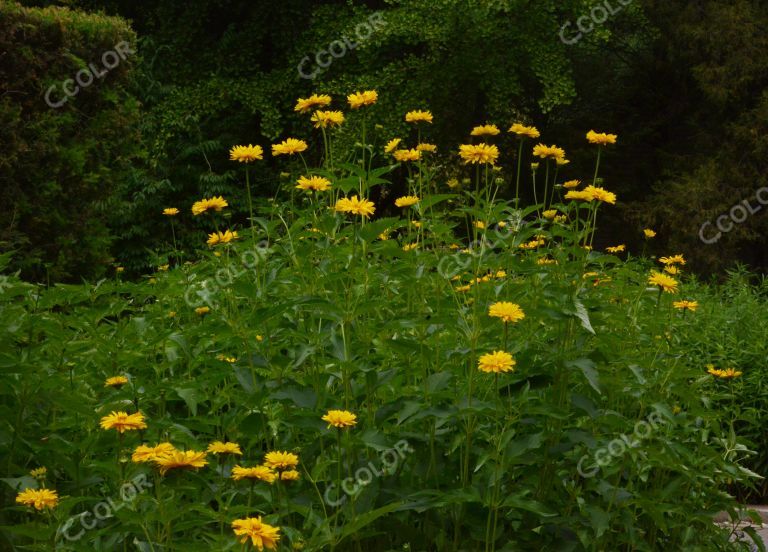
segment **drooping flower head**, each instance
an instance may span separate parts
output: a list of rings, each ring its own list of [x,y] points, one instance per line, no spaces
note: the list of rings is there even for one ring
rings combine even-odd
[[[242,452],[238,443],[230,442],[215,441],[210,443],[206,451],[208,453],[216,455],[242,455]]]
[[[395,200],[395,206],[402,208],[409,207],[416,204],[421,200],[416,196],[404,196]]]
[[[566,181],[562,186],[566,189],[573,189],[577,187],[581,184],[581,180],[569,180],[571,181]]]
[[[499,318],[506,323],[515,323],[525,318],[525,313],[519,305],[509,302],[496,302],[489,306],[489,316]]]
[[[168,471],[178,469],[196,470],[203,467],[208,464],[206,457],[206,452],[193,450],[183,451],[174,450],[166,454],[157,457],[154,461],[159,468],[161,475],[165,475]]]
[[[276,550],[278,541],[280,540],[280,528],[269,525],[263,522],[261,517],[248,518],[235,520],[232,523],[232,528],[236,536],[240,537],[241,544],[246,543],[250,539],[253,546],[261,552],[266,548],[268,550]]]
[[[258,145],[255,146],[250,144],[246,146],[242,145],[233,146],[230,151],[230,160],[245,163],[250,163],[254,161],[263,159],[263,148]]]
[[[39,511],[47,508],[51,509],[57,506],[59,498],[57,493],[55,490],[45,489],[26,489],[18,494],[15,500],[17,503],[32,507]]]
[[[296,188],[306,191],[326,191],[330,189],[332,183],[327,178],[320,176],[309,176],[311,177],[301,176],[297,182]]]
[[[501,133],[499,128],[494,124],[488,124],[474,127],[470,133],[471,136],[495,136]]]
[[[237,465],[232,468],[232,478],[236,481],[246,479],[263,481],[272,484],[278,476],[269,466],[259,466],[247,468]]]
[[[415,110],[408,112],[405,116],[405,122],[416,123],[420,122],[433,123],[433,116],[430,111]]]
[[[312,94],[309,98],[298,98],[294,111],[301,113],[306,113],[317,107],[325,107],[331,104],[331,96],[327,95]]]
[[[503,351],[497,351],[483,355],[479,358],[478,369],[487,373],[505,373],[513,370],[516,363],[511,354]]]
[[[224,208],[228,207],[227,201],[220,196],[216,196],[209,199],[203,199],[194,203],[192,207],[192,211],[193,215],[197,216],[211,210],[218,212],[222,211]]]
[[[327,428],[334,427],[343,429],[355,426],[357,423],[355,414],[345,410],[329,410],[321,419],[329,424]]]
[[[347,99],[349,104],[352,109],[358,109],[361,107],[375,104],[378,98],[378,93],[374,90],[366,90],[368,91],[358,92],[348,95]]]
[[[530,126],[526,126],[520,123],[514,123],[508,131],[515,134],[521,138],[525,138],[536,139],[540,137],[540,133],[536,127]]]
[[[112,411],[110,414],[102,418],[100,422],[101,428],[105,430],[115,429],[121,434],[127,431],[145,429],[147,428],[143,415],[139,412],[128,414],[119,410],[118,412]]]
[[[307,150],[308,146],[306,142],[302,140],[293,138],[288,138],[281,143],[272,145],[272,156],[287,155],[293,155]]]
[[[400,138],[395,138],[393,139],[388,141],[384,148],[384,152],[389,154],[393,152],[397,147],[400,144],[401,140]]]

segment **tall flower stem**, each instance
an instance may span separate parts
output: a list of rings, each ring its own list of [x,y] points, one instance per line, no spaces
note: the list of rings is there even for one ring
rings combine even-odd
[[[600,163],[601,159],[602,147],[598,146],[598,152],[596,164],[595,173],[593,179],[593,186],[596,185]]]
[[[249,211],[249,220],[251,231],[252,241],[255,245],[255,231],[253,223],[254,218],[253,211],[252,197],[250,185],[250,178],[249,174],[250,172],[249,167],[246,166],[246,186],[248,203]]]
[[[521,138],[520,141],[518,151],[518,157],[516,182],[515,193],[515,208],[517,209],[519,206],[519,189],[521,176],[522,158],[523,146],[524,142]]]
[[[545,174],[545,183],[543,201],[543,209],[546,210],[547,208],[548,186],[549,186],[549,174],[550,164],[549,160],[544,161],[546,165]]]

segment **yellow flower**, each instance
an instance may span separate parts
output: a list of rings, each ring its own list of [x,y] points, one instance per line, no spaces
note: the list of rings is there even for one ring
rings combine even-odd
[[[262,335],[258,335],[258,333],[255,337],[258,342],[262,342],[264,338],[263,337]]]
[[[398,162],[417,161],[421,159],[421,152],[416,149],[402,149],[394,151],[393,156]]]
[[[100,425],[104,430],[115,429],[121,434],[126,431],[144,429],[148,428],[140,411],[133,414],[128,414],[122,411],[112,411],[110,414],[102,418],[100,422]]]
[[[482,230],[486,228],[486,226],[485,222],[481,221],[474,221],[473,224],[475,228]]]
[[[213,455],[223,454],[242,455],[242,452],[240,448],[239,444],[232,442],[227,442],[215,441],[210,443],[206,451],[208,453],[215,454]]]
[[[541,163],[535,162],[534,162],[530,164],[530,166],[533,172],[534,172],[539,168],[540,164]]]
[[[515,123],[510,127],[511,128],[507,131],[513,133],[522,138],[523,137],[535,139],[540,137],[540,133],[536,127],[530,126],[525,126],[519,123]]]
[[[648,283],[658,287],[665,292],[670,293],[676,293],[677,291],[678,282],[669,276],[658,272],[652,271],[651,275],[648,280]]]
[[[557,165],[560,166],[564,166],[568,164],[570,164],[570,160],[563,158],[556,158],[555,160]]]
[[[557,260],[546,257],[542,257],[538,259],[537,259],[536,263],[537,265],[542,266],[558,264]]]
[[[672,256],[666,257],[662,257],[658,260],[663,264],[668,265],[672,265],[676,264],[685,265],[686,262],[682,254],[678,254]]]
[[[417,243],[412,243],[408,244],[405,244],[402,248],[403,251],[406,252],[417,249],[420,245]]]
[[[281,143],[272,145],[272,156],[287,155],[293,155],[307,150],[308,146],[305,141],[293,138],[288,138]]]
[[[128,379],[124,376],[113,376],[115,377],[110,377],[106,379],[105,383],[105,387],[114,387],[118,388],[128,383]]]
[[[617,198],[615,194],[607,191],[601,187],[597,187],[590,185],[585,188],[584,191],[585,194],[590,194],[594,200],[604,202],[610,204],[615,204]]]
[[[401,140],[400,138],[395,138],[389,141],[388,141],[384,148],[384,152],[387,153],[392,153],[397,147],[400,144]]]
[[[280,475],[280,479],[286,481],[294,481],[299,480],[300,476],[299,472],[295,470],[289,470],[283,471]]]
[[[644,229],[643,232],[645,236],[646,239],[650,239],[655,237],[656,236],[656,232],[654,230],[650,229]]]
[[[169,318],[173,318],[176,317],[177,314],[176,311],[169,311],[168,316]]]
[[[555,217],[554,217],[553,221],[556,223],[562,223],[566,222],[567,218],[567,216],[565,215],[560,215]]]
[[[157,267],[158,271],[168,271],[170,265],[168,264],[163,264],[165,265],[160,265]]]
[[[47,472],[47,468],[45,467],[39,467],[41,468],[34,469],[30,471],[30,476],[31,476],[36,479],[45,479]]]
[[[459,149],[459,154],[465,164],[489,164],[494,165],[499,157],[499,151],[497,147],[498,146],[482,143],[475,145],[469,144],[461,145]]]
[[[540,158],[545,159],[561,159],[565,158],[565,151],[561,148],[557,147],[556,145],[548,146],[544,144],[539,144],[534,147],[533,151],[533,155]]]
[[[322,111],[318,110],[312,115],[311,120],[314,124],[315,128],[324,128],[336,126],[340,126],[344,122],[345,118],[343,112],[339,111]]]
[[[519,247],[520,249],[529,250],[535,249],[544,245],[545,245],[545,240],[537,238],[526,243],[520,244]]]
[[[591,129],[586,136],[589,143],[603,146],[611,144],[615,144],[617,140],[617,135],[614,134],[598,133]]]
[[[152,447],[145,445],[139,445],[134,451],[131,458],[132,462],[136,463],[149,462],[154,462],[158,459],[171,453],[176,451],[175,447],[170,443],[164,442]]]
[[[308,177],[302,176],[298,179],[296,188],[307,191],[326,191],[331,188],[331,183],[327,178],[320,176],[312,176]]]
[[[335,210],[338,212],[350,213],[362,216],[366,218],[374,214],[375,210],[374,203],[365,199],[359,199],[356,195],[351,198],[342,198],[338,200],[335,206]]]
[[[587,201],[585,202],[590,202],[594,200],[594,196],[590,193],[585,191],[581,191],[571,190],[566,193],[565,199]]]
[[[555,209],[551,209],[553,210],[547,210],[543,212],[543,217],[546,219],[550,220],[554,219],[557,214],[557,210]]]
[[[169,470],[176,469],[198,469],[203,467],[208,464],[206,458],[206,452],[190,450],[186,451],[181,451],[175,450],[166,454],[157,457],[154,461],[159,468],[161,475],[165,475]]]
[[[663,268],[665,273],[667,273],[671,275],[677,275],[681,272],[679,268],[676,266],[672,265],[668,265]]]
[[[179,209],[178,209],[174,207],[170,208],[166,208],[164,209],[162,214],[166,216],[175,216],[179,214]]]
[[[320,95],[314,94],[307,98],[299,98],[294,109],[295,112],[305,113],[316,107],[325,107],[331,104],[331,97],[328,95]]]
[[[698,309],[698,301],[694,301],[682,300],[680,301],[673,302],[673,307],[680,310],[689,310],[694,312]]]
[[[237,465],[232,468],[232,478],[236,481],[247,479],[260,480],[269,483],[273,483],[278,475],[268,466],[259,466],[247,468]]]
[[[209,237],[207,241],[207,245],[212,246],[219,244],[224,244],[229,243],[239,237],[237,231],[226,230],[225,232],[215,232],[209,235]]]
[[[389,238],[389,231],[385,231],[378,235],[378,239],[382,241],[387,241]]]
[[[487,124],[485,125],[477,126],[473,128],[470,134],[472,136],[496,136],[501,132],[497,126],[493,124]]]
[[[38,510],[42,510],[45,508],[54,508],[57,504],[59,498],[55,490],[45,489],[26,489],[17,495],[15,501],[20,504],[33,507]]]
[[[349,104],[352,109],[358,109],[361,107],[375,104],[378,98],[377,92],[373,90],[366,91],[350,94],[347,98]]]
[[[434,153],[437,151],[437,146],[433,144],[427,143],[420,143],[416,146],[416,150],[422,152],[427,151],[425,152]]]
[[[495,352],[482,355],[479,359],[478,369],[487,373],[504,373],[513,370],[516,362],[509,353],[502,351],[495,351]]]
[[[458,188],[460,184],[458,179],[456,178],[450,178],[446,183],[449,188],[453,189]]]
[[[606,247],[606,251],[609,253],[615,253],[624,252],[626,249],[626,245],[622,244],[620,245],[610,247]]]
[[[219,360],[224,361],[229,363],[233,363],[237,362],[235,357],[231,357],[223,354],[218,354],[216,358]]]
[[[321,419],[329,423],[328,428],[335,427],[342,429],[355,426],[357,424],[356,415],[348,411],[342,410],[329,410]]]
[[[489,306],[489,316],[499,318],[506,323],[512,322],[513,323],[517,322],[525,318],[525,314],[519,305],[509,302],[496,302]]]
[[[220,196],[217,197],[213,197],[209,199],[205,199],[195,202],[192,207],[192,213],[196,216],[204,213],[209,210],[213,210],[219,213],[223,208],[228,207],[227,201]]]
[[[280,540],[280,528],[263,523],[261,517],[240,519],[232,521],[232,528],[236,536],[241,537],[240,541],[243,545],[250,539],[253,546],[261,552],[265,548],[269,550],[276,550],[278,541]]]
[[[494,275],[494,277],[498,279],[502,279],[506,277],[507,275],[507,273],[503,270],[498,270]]]
[[[416,204],[421,200],[416,196],[404,196],[397,199],[396,198],[395,205],[401,208],[405,207],[409,207]]]
[[[202,306],[195,309],[196,314],[201,315],[201,316],[209,313],[210,312],[210,308],[206,306]]]
[[[406,113],[405,117],[405,121],[413,123],[420,122],[433,123],[433,116],[430,111],[414,110]]]
[[[572,180],[565,182],[562,186],[567,189],[572,189],[577,187],[581,184],[581,180]]]
[[[117,266],[115,270],[116,270],[117,273],[121,273],[124,272],[125,268],[121,266]]]
[[[233,146],[230,151],[230,160],[246,163],[250,163],[254,161],[263,159],[263,148],[258,145],[254,146],[250,144],[247,146],[241,145]]]
[[[275,469],[282,470],[295,467],[299,464],[299,459],[297,455],[286,451],[274,451],[266,454],[264,465],[270,468]]]

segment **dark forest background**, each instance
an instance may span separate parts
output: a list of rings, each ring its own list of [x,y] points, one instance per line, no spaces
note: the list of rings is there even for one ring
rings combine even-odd
[[[768,206],[709,246],[699,239],[700,228],[746,199],[756,206],[755,192],[768,184],[768,36],[768,4],[750,0],[637,0],[632,2],[564,0],[391,0],[386,2],[210,0],[80,0],[45,2],[0,0],[0,221],[0,248],[15,251],[15,265],[27,279],[55,281],[100,277],[118,263],[136,274],[157,263],[155,252],[167,248],[167,221],[157,214],[166,205],[188,210],[189,197],[224,194],[236,208],[244,203],[244,192],[226,152],[235,143],[270,143],[285,136],[310,137],[306,118],[292,113],[296,98],[318,92],[340,98],[357,89],[376,88],[381,96],[372,114],[389,137],[404,131],[403,112],[428,107],[436,116],[429,135],[446,158],[445,179],[461,171],[451,157],[472,126],[491,121],[506,129],[515,120],[531,121],[541,129],[543,141],[565,147],[572,161],[563,176],[587,178],[595,160],[583,137],[589,129],[619,134],[619,144],[606,155],[602,171],[606,187],[619,193],[620,204],[600,228],[601,240],[642,249],[640,228],[651,227],[659,232],[652,253],[684,253],[696,272],[709,277],[740,262],[759,272],[767,269]],[[95,59],[121,39],[137,45],[138,53],[59,109],[51,109],[43,99],[46,90]],[[301,78],[296,68],[302,60],[347,34],[377,11],[385,23],[363,45],[349,52],[313,80]],[[561,41],[561,28],[600,5],[619,11],[574,44]],[[281,165],[268,156],[255,175],[259,195],[270,196],[279,182]],[[199,243],[200,229],[182,216],[176,231],[181,246]],[[499,141],[507,167],[514,163],[514,140],[510,136]]]

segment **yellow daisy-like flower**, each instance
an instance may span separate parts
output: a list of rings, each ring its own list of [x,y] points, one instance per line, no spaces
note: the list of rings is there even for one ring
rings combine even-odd
[[[222,354],[219,354],[215,357],[219,360],[230,363],[234,363],[236,362],[236,358]]]
[[[384,231],[386,232],[383,232],[378,235],[378,239],[382,241],[386,241],[389,240],[389,231]]]
[[[557,165],[560,166],[564,166],[568,164],[570,164],[570,160],[569,160],[565,158],[556,158],[555,160]]]
[[[673,265],[668,265],[664,267],[663,271],[668,274],[672,275],[676,275],[680,274],[681,271],[677,266]]]
[[[192,207],[192,211],[193,215],[197,216],[211,210],[218,212],[227,207],[228,205],[227,201],[220,196],[216,197],[213,197],[209,199],[205,199],[195,202]]]
[[[345,118],[343,112],[339,111],[324,111],[318,110],[312,115],[311,120],[314,124],[315,128],[325,128],[339,126],[344,122]]]
[[[420,246],[419,245],[418,243],[409,243],[411,244],[407,244],[403,245],[402,249],[404,252],[408,252],[416,249]]]
[[[327,95],[312,94],[309,98],[298,98],[294,111],[301,113],[306,113],[317,107],[325,107],[331,104],[331,96]]]
[[[246,146],[242,145],[233,146],[230,151],[230,160],[245,163],[250,163],[254,161],[263,159],[263,148],[258,145],[255,146],[250,144]]]
[[[540,266],[553,265],[559,264],[557,260],[546,257],[542,257],[536,260],[536,264]]]
[[[311,176],[309,177],[301,176],[297,182],[296,188],[307,191],[328,191],[331,187],[331,183],[329,179],[321,176]]]
[[[473,128],[470,134],[472,136],[495,136],[501,133],[498,127],[494,124],[487,124],[485,125],[477,126]]]
[[[162,213],[163,215],[168,216],[175,216],[179,214],[179,209],[178,209],[174,207],[170,208],[165,208]]]
[[[459,154],[465,164],[487,164],[494,165],[499,157],[499,151],[497,146],[483,143],[475,145],[470,144],[460,145]]]
[[[399,198],[395,200],[395,205],[400,208],[409,207],[418,203],[421,200],[416,196],[404,196]]]
[[[280,528],[269,525],[263,522],[261,517],[254,517],[235,520],[232,523],[232,528],[236,536],[240,537],[241,544],[246,543],[250,539],[253,546],[261,552],[265,549],[272,550],[276,550],[278,541],[280,540]]]
[[[591,194],[594,200],[595,200],[610,204],[615,204],[617,198],[615,194],[604,189],[600,187],[596,187],[591,185],[584,188],[584,193]]]
[[[300,479],[300,473],[295,470],[285,470],[280,475],[280,479],[286,481],[295,481]]]
[[[537,238],[527,242],[519,245],[519,248],[525,250],[531,250],[536,249],[546,244],[546,242],[542,239]]]
[[[228,442],[214,441],[208,445],[206,452],[216,455],[222,454],[223,455],[231,454],[234,455],[242,455],[242,452],[240,448],[239,444],[232,442]]]
[[[121,434],[127,431],[143,429],[147,428],[143,415],[139,412],[131,414],[121,411],[116,412],[112,411],[110,414],[102,418],[100,422],[101,428],[105,430],[115,429]]]
[[[606,247],[606,251],[609,253],[617,253],[624,252],[626,249],[626,245],[622,244],[620,245],[610,247]]]
[[[729,368],[724,370],[716,369],[711,363],[708,367],[708,373],[719,378],[724,379],[732,379],[741,376],[743,372],[735,370],[734,368]]]
[[[401,140],[400,138],[395,138],[393,139],[388,141],[384,148],[384,152],[388,154],[394,152],[397,147],[400,144]]]
[[[18,494],[15,500],[17,503],[32,507],[38,510],[42,510],[46,508],[52,509],[57,505],[59,498],[57,493],[55,490],[45,489],[26,489]]]
[[[164,476],[169,471],[175,469],[189,469],[196,470],[207,465],[206,452],[193,450],[183,451],[175,450],[166,454],[157,457],[154,461],[159,468],[160,474]]]
[[[481,221],[474,221],[473,224],[474,227],[478,229],[482,230],[486,228],[486,226],[485,222]]]
[[[328,428],[333,427],[342,429],[352,427],[357,424],[356,415],[346,410],[329,410],[321,419],[329,423]]]
[[[553,210],[547,210],[542,213],[544,218],[550,220],[554,219],[557,214],[557,210],[555,209],[551,209]]]
[[[106,379],[105,383],[105,387],[112,387],[119,388],[124,385],[128,383],[128,379],[124,376],[113,376],[115,377],[110,377]]]
[[[617,140],[617,135],[614,134],[598,133],[591,129],[586,136],[589,143],[603,146],[613,144],[615,144]]]
[[[376,104],[378,97],[376,90],[369,90],[367,91],[359,92],[348,95],[347,99],[349,104],[352,109],[358,109],[361,107]]]
[[[495,351],[495,352],[482,355],[479,359],[478,369],[487,373],[505,373],[513,370],[516,363],[511,354],[503,351]]]
[[[553,222],[558,223],[563,223],[567,221],[567,216],[565,215],[559,215],[555,217],[554,216]]]
[[[209,313],[210,312],[210,308],[206,306],[202,306],[202,307],[195,308],[195,313],[201,316]]]
[[[433,123],[433,116],[430,111],[414,110],[409,112],[405,116],[405,121],[412,123],[422,122]]]
[[[663,264],[668,265],[674,265],[676,264],[683,265],[687,264],[682,254],[678,254],[671,256],[666,257],[662,257],[658,260]]]
[[[665,274],[653,271],[648,279],[648,283],[658,287],[666,293],[676,293],[679,284],[675,279]]]
[[[131,460],[135,463],[154,462],[161,457],[168,455],[176,451],[175,447],[170,442],[163,442],[153,447],[146,445],[139,445],[132,454]]]
[[[534,147],[533,151],[533,155],[540,158],[545,159],[561,159],[565,158],[565,151],[561,148],[557,147],[556,145],[548,146],[544,144],[539,144]]]
[[[210,234],[207,241],[207,245],[212,246],[220,244],[225,244],[237,239],[239,238],[237,231],[226,230],[225,232],[215,232]]]
[[[446,183],[447,186],[452,189],[458,188],[460,184],[459,180],[456,178],[450,178]]]
[[[272,145],[272,156],[287,155],[293,155],[307,150],[308,146],[306,142],[302,140],[293,138],[288,138],[281,143]]]
[[[581,191],[571,190],[566,193],[565,199],[574,200],[578,200],[588,202],[594,201],[594,196],[590,193],[585,191]]]
[[[335,206],[335,211],[339,212],[350,213],[362,216],[366,218],[374,214],[375,210],[374,203],[365,199],[359,199],[356,195],[349,198],[342,198],[338,200]]]
[[[518,137],[536,139],[540,137],[540,133],[536,127],[530,126],[526,126],[520,123],[514,123],[508,131],[517,135]]]
[[[677,301],[673,302],[673,307],[680,310],[688,310],[694,312],[698,309],[698,302],[696,301],[680,300],[682,301]]]
[[[393,155],[395,159],[399,162],[417,161],[421,159],[421,152],[416,149],[402,149],[394,151]]]
[[[489,316],[499,318],[506,323],[515,323],[525,318],[525,313],[518,304],[507,302],[496,302],[489,306]]]
[[[646,239],[650,239],[655,237],[656,236],[656,232],[654,230],[650,229],[644,229],[643,232]]]
[[[47,472],[47,468],[45,467],[41,467],[32,470],[29,472],[31,477],[35,478],[36,479],[44,479],[46,476]]]
[[[232,480],[239,481],[244,479],[259,480],[272,484],[278,476],[269,466],[259,466],[247,468],[237,465],[232,468]]]
[[[296,467],[299,462],[299,457],[295,454],[285,451],[273,451],[266,454],[264,464],[266,466],[273,469],[283,470]]]
[[[437,146],[433,144],[427,143],[420,143],[416,146],[416,150],[420,152],[424,152],[435,153],[437,150]]]
[[[566,189],[572,189],[577,187],[581,184],[581,180],[571,180],[564,183],[563,186]]]

